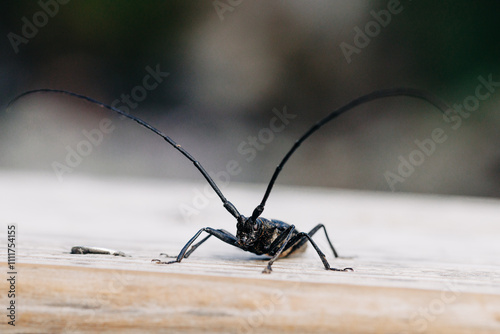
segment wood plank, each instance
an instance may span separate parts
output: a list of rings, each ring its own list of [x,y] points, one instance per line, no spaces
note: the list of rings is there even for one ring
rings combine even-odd
[[[442,291],[402,288],[359,286],[347,284],[311,283],[304,281],[294,281],[288,282],[255,278],[234,278],[230,277],[103,269],[65,266],[23,264],[18,267],[22,275],[19,324],[23,331],[33,333],[92,333],[122,333],[145,331],[170,331],[224,333],[281,332],[350,333],[357,332],[388,333],[429,331],[435,333],[498,333],[500,319],[500,297],[496,295],[462,292],[452,285]]]
[[[324,270],[317,256],[310,247],[303,255],[276,261],[272,275],[260,274],[265,264],[262,258],[228,246],[217,240],[210,240],[182,264],[156,265],[150,261],[161,252],[176,254],[187,240],[203,225],[235,231],[234,221],[215,199],[188,220],[180,214],[179,203],[190,204],[200,184],[135,180],[108,180],[72,178],[62,184],[55,183],[51,176],[8,173],[0,173],[2,211],[0,238],[6,240],[6,224],[17,223],[17,326],[13,328],[2,321],[0,328],[1,333],[128,333],[144,331],[159,332],[276,333],[286,331],[299,333],[495,333],[500,331],[500,243],[500,200],[356,192],[279,186],[271,197],[264,216],[283,219],[306,231],[319,222],[324,223],[341,255],[354,255],[353,258],[333,259],[331,254],[326,255],[333,267],[354,267],[355,272],[329,272]],[[226,195],[244,212],[250,212],[262,194],[262,186],[232,184]],[[69,254],[71,247],[82,244],[117,249],[132,257]],[[0,307],[8,304],[6,280],[0,280]],[[328,250],[323,234],[314,237],[326,254]],[[0,259],[6,259],[5,245],[1,244]]]

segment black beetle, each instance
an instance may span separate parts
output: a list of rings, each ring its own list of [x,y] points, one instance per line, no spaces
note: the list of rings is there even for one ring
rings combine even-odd
[[[86,96],[63,90],[49,89],[40,89],[28,91],[16,97],[9,103],[8,108],[15,102],[26,95],[42,92],[59,93],[65,94],[88,101],[115,112],[140,124],[160,136],[194,164],[217,194],[228,212],[237,219],[237,231],[236,236],[223,229],[216,229],[209,227],[201,228],[184,246],[174,261],[151,260],[159,264],[169,264],[179,262],[186,258],[212,235],[226,243],[252,253],[259,255],[265,254],[272,256],[262,273],[271,273],[273,263],[280,257],[284,257],[296,252],[304,250],[308,241],[310,242],[321,259],[326,270],[341,271],[352,271],[351,268],[338,269],[331,268],[324,254],[311,238],[319,229],[323,228],[330,247],[335,257],[338,255],[329,238],[324,225],[320,224],[315,227],[308,233],[296,231],[295,227],[279,220],[260,218],[273,186],[284,165],[299,146],[311,135],[325,124],[349,110],[357,106],[380,98],[398,96],[407,96],[424,100],[432,104],[446,115],[451,108],[439,98],[423,90],[406,88],[396,88],[394,89],[378,90],[355,99],[343,106],[332,112],[315,124],[295,142],[277,167],[268,185],[262,201],[254,210],[250,217],[246,217],[240,214],[234,205],[226,199],[213,180],[199,162],[192,157],[187,151],[169,137],[144,121],[119,109],[103,103]],[[194,245],[193,244],[203,231],[209,235]]]

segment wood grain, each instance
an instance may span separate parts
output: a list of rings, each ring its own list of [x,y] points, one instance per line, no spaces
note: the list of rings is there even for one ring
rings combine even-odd
[[[18,228],[17,251],[18,292],[16,299],[18,314],[16,327],[8,326],[5,320],[0,324],[1,333],[126,333],[147,332],[170,333],[283,333],[500,333],[500,206],[500,201],[453,197],[433,197],[286,187],[279,186],[270,201],[266,217],[283,219],[306,231],[320,221],[325,224],[340,254],[354,257],[335,259],[327,253],[331,266],[355,268],[354,272],[326,272],[311,247],[302,255],[276,261],[272,275],[260,274],[266,262],[262,258],[228,246],[217,240],[210,240],[181,264],[159,265],[150,262],[161,252],[176,254],[187,240],[203,225],[234,231],[234,221],[215,200],[188,219],[179,214],[179,203],[190,203],[197,184],[132,180],[102,180],[73,178],[60,185],[48,176],[0,173],[0,182],[9,190],[0,192],[0,200],[3,205],[0,238],[6,240],[6,225],[16,223]],[[263,191],[257,186],[233,184],[227,196],[250,212]],[[88,245],[121,250],[132,257],[85,254],[70,254],[71,246]],[[7,307],[7,280],[1,279],[0,307]],[[328,250],[324,237],[319,232],[315,239],[324,251]],[[6,259],[3,242],[0,257]],[[300,196],[300,205],[290,205]]]
[[[462,292],[454,287],[441,291],[399,288],[270,280],[150,272],[85,268],[81,267],[25,264],[20,266],[23,277],[20,291],[22,312],[18,320],[24,332],[37,333],[119,333],[147,331],[170,331],[222,333],[250,333],[254,332],[279,333],[285,331],[299,333],[313,332],[318,333],[385,333],[392,332],[397,333],[426,331],[436,333],[498,333],[500,318],[500,296]]]

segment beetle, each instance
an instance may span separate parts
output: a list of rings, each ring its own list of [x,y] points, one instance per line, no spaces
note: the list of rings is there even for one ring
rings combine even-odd
[[[178,263],[187,258],[201,245],[212,236],[213,236],[228,244],[249,252],[259,255],[267,255],[271,257],[262,273],[271,273],[273,263],[279,258],[305,250],[307,242],[311,243],[321,260],[326,270],[337,271],[353,271],[352,267],[340,269],[331,267],[324,254],[311,237],[322,228],[334,257],[338,258],[338,254],[330,240],[324,225],[318,224],[308,233],[298,231],[294,226],[279,220],[261,218],[267,200],[278,176],[291,156],[306,139],[323,126],[335,118],[359,105],[378,99],[389,97],[403,96],[415,98],[429,102],[446,115],[452,110],[443,100],[424,90],[409,88],[396,88],[375,91],[357,98],[331,112],[315,124],[299,138],[285,155],[275,170],[265,192],[262,200],[249,217],[242,215],[231,202],[226,199],[214,181],[199,162],[179,144],[162,132],[136,116],[126,113],[119,109],[83,95],[63,90],[53,89],[38,89],[25,92],[14,98],[8,105],[7,110],[17,101],[25,96],[37,93],[55,93],[64,94],[91,102],[121,115],[136,122],[161,137],[185,157],[192,162],[219,197],[224,207],[236,220],[236,236],[225,230],[208,227],[201,228],[183,247],[174,261],[163,261],[155,258],[151,261],[160,264],[167,264]],[[209,234],[200,241],[193,244],[203,232]]]

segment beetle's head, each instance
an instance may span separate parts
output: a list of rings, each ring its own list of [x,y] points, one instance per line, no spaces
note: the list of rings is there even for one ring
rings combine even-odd
[[[254,219],[250,216],[249,218],[241,216],[238,220],[237,227],[237,231],[236,235],[237,237],[237,241],[240,246],[247,247],[253,245],[260,235],[262,230],[262,222],[260,218]]]

